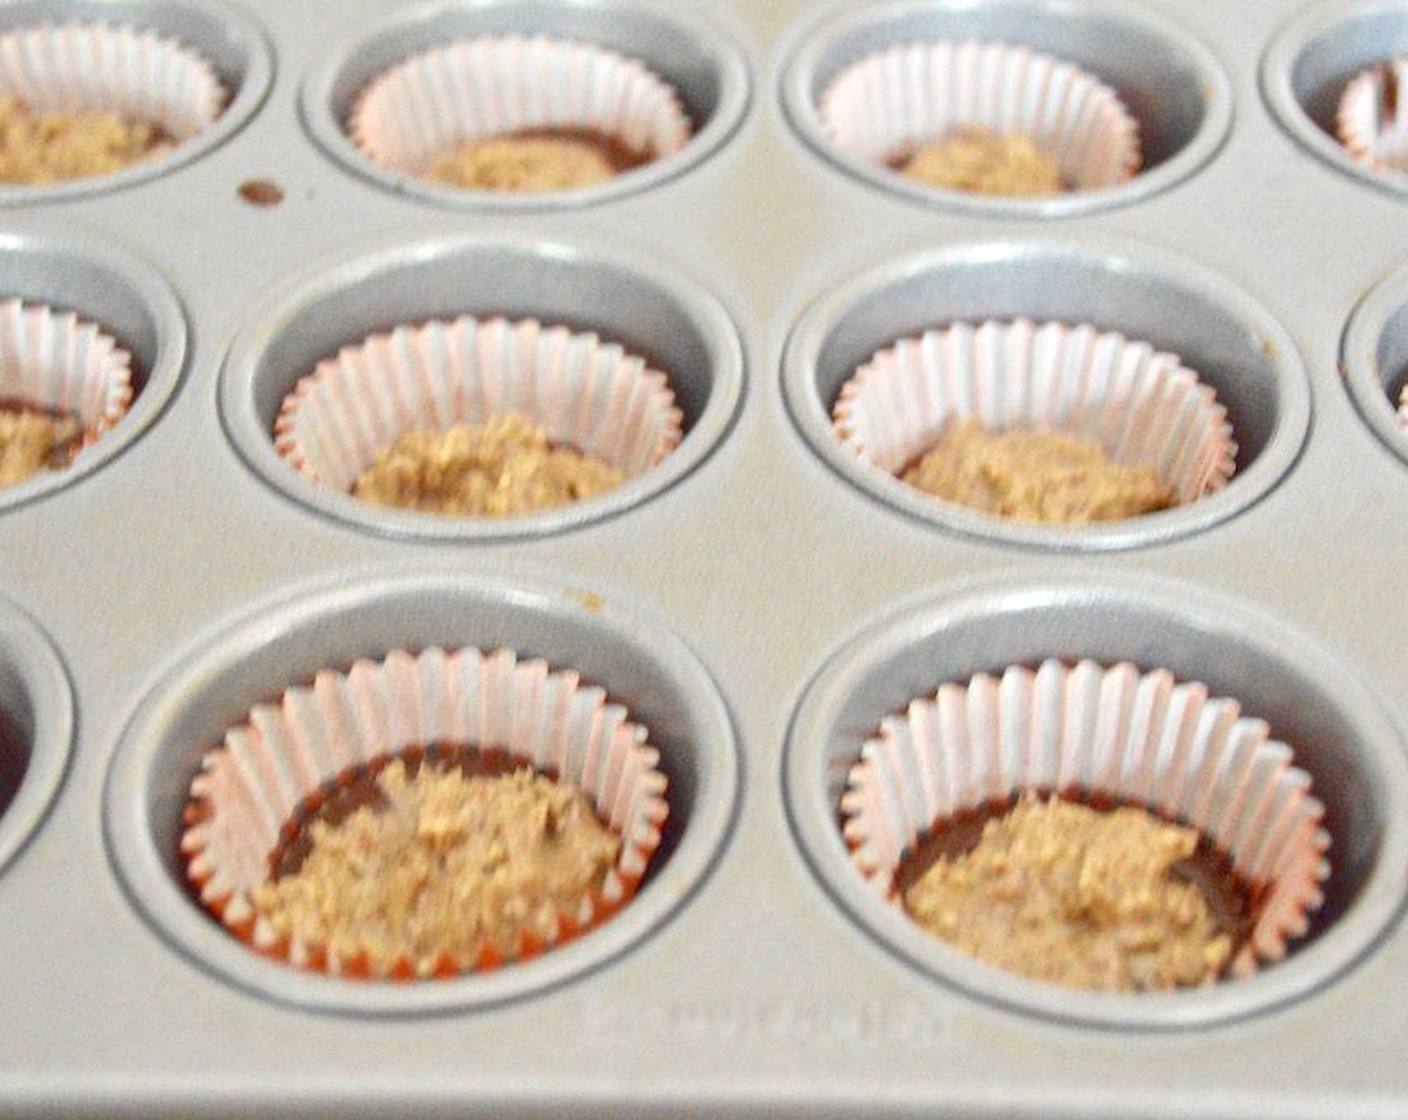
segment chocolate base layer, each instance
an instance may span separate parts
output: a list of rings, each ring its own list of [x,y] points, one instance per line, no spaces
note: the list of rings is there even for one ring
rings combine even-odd
[[[1177,862],[1169,869],[1169,876],[1194,887],[1204,899],[1219,933],[1226,934],[1232,942],[1231,961],[1251,935],[1267,885],[1250,882],[1235,870],[1230,855],[1201,830],[1193,856]],[[900,899],[940,859],[961,857],[976,848],[986,824],[1009,813],[1017,803],[1015,798],[995,799],[936,822],[914,847],[902,855],[891,890]],[[1049,789],[1035,791],[1044,799],[1056,796],[1106,813],[1120,807],[1139,808],[1168,823],[1189,827],[1187,823],[1136,802],[1122,802],[1108,796],[1069,789],[1054,795]]]
[[[521,130],[484,139],[566,141],[590,147],[610,165],[613,172],[619,173],[630,170],[650,162],[655,158],[651,153],[639,151],[628,146],[615,136],[591,130],[563,128],[539,128]]]
[[[21,786],[29,763],[30,753],[29,737],[12,714],[0,707],[0,816],[8,808]]]

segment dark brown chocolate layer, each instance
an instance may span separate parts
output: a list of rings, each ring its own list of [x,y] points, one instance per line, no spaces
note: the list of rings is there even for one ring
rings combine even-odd
[[[1399,107],[1400,93],[1395,66],[1389,65],[1384,67],[1381,94],[1380,114],[1387,125],[1393,124],[1397,119]]]
[[[646,164],[654,158],[650,153],[635,150],[626,145],[618,138],[605,133],[581,129],[542,128],[517,131],[498,138],[517,140],[547,140],[572,142],[593,148],[610,166],[613,172],[620,173]]]
[[[1194,855],[1171,866],[1169,877],[1194,886],[1202,896],[1219,932],[1229,936],[1233,944],[1232,958],[1250,935],[1265,888],[1248,881],[1234,869],[1230,855],[1201,831]],[[987,821],[1003,817],[1015,806],[1015,799],[1000,799],[969,809],[937,823],[901,860],[894,879],[894,890],[901,898],[939,859],[964,856],[978,844]],[[1123,804],[1109,797],[1069,791],[1061,793],[1062,799],[1082,803],[1105,813]],[[1185,824],[1138,803],[1129,804],[1176,825]],[[1048,791],[1036,791],[1043,797],[1050,796]]]
[[[0,816],[7,809],[20,787],[29,763],[31,745],[27,736],[11,713],[0,707]]]

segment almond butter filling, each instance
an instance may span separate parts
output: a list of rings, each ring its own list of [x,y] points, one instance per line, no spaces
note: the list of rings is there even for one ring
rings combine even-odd
[[[901,475],[902,480],[915,488],[956,503],[1007,518],[1044,523],[1079,524],[1132,517],[1175,505],[1174,487],[1161,481],[1153,466],[1127,466],[1113,462],[1098,444],[1047,431],[987,431],[976,419],[950,425],[939,444]]]
[[[552,447],[545,430],[515,412],[493,417],[484,426],[456,426],[442,433],[424,430],[411,431],[379,453],[373,465],[358,479],[352,492],[359,498],[380,505],[447,515],[470,516],[503,516],[545,510],[604,493],[620,485],[624,478],[617,469],[566,447]]]
[[[428,180],[467,189],[520,193],[537,193],[588,188],[610,179],[619,172],[643,162],[643,158],[606,139],[585,133],[543,131],[493,137],[464,143],[439,156],[424,175]]]
[[[1028,793],[1006,814],[987,821],[975,846],[958,857],[942,856],[902,894],[905,908],[921,927],[981,961],[1033,978],[1070,988],[1124,992],[1195,986],[1213,982],[1230,960],[1234,939],[1223,930],[1200,889],[1177,873],[1199,846],[1198,831],[1165,822],[1143,809],[1126,807],[1103,811],[1069,801]]]
[[[253,893],[254,907],[278,933],[309,946],[325,946],[333,960],[346,960],[366,951],[374,974],[384,974],[406,958],[420,976],[432,974],[445,956],[463,967],[472,966],[486,941],[507,957],[513,955],[524,931],[548,940],[556,934],[559,913],[576,917],[585,897],[600,888],[620,849],[620,840],[601,823],[580,790],[524,768],[490,778],[422,764],[411,778],[398,758],[382,768],[375,781],[382,803],[359,808],[335,824],[316,819],[309,824],[312,843],[297,872],[259,886]]]
[[[969,126],[944,139],[921,146],[897,162],[900,173],[930,187],[996,196],[1035,196],[1057,194],[1069,189],[1055,161],[1038,150],[1031,138],[1020,134],[997,135],[980,126]]]
[[[113,173],[133,164],[163,154],[171,148],[171,141],[157,128],[142,121],[129,121],[109,112],[91,111],[36,113],[13,96],[0,97],[0,183],[37,185]]]
[[[59,469],[68,466],[77,450],[82,436],[82,426],[70,417],[54,416],[35,410],[0,407],[0,487],[16,484],[48,469]]]

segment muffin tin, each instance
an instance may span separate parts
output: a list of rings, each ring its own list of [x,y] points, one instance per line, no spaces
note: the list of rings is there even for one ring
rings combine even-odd
[[[78,468],[0,493],[0,940],[9,1028],[0,1039],[0,1112],[28,1115],[310,1116],[1386,1116],[1408,1112],[1405,895],[1408,891],[1408,607],[1391,561],[1408,550],[1408,444],[1394,418],[1408,360],[1408,246],[1403,190],[1345,158],[1331,138],[1335,85],[1408,42],[1408,2],[1201,4],[1188,0],[905,0],[880,4],[523,0],[385,6],[372,0],[26,0],[0,4],[0,29],[65,18],[121,20],[183,39],[211,58],[231,94],[211,132],[147,168],[51,190],[0,189],[0,292],[73,310],[107,327],[134,355],[140,389],[131,411]],[[1309,935],[1282,963],[1212,989],[1130,998],[1064,993],[991,972],[930,941],[867,892],[847,860],[836,816],[844,773],[882,718],[940,683],[1052,657],[1159,666],[1234,698],[1295,748],[1328,810],[1333,875]],[[202,911],[183,886],[175,841],[197,759],[254,706],[320,671],[398,648],[507,647],[584,674],[647,725],[670,781],[670,823],[642,890],[614,919],[568,946],[493,973],[415,984],[352,983],[293,970],[251,953]],[[1178,353],[1226,403],[1240,453],[1227,487],[1187,507],[1083,531],[1008,524],[922,500],[843,455],[829,424],[839,386],[877,348],[949,320],[1020,317],[1088,321]],[[458,313],[538,319],[601,333],[669,373],[685,425],[679,449],[617,493],[543,516],[460,523],[374,509],[306,485],[276,454],[270,432],[282,398],[319,359],[378,330]],[[360,85],[401,57],[448,37],[507,31],[577,36],[640,58],[677,87],[697,133],[685,150],[594,190],[527,200],[462,194],[388,174],[361,158],[341,128]],[[816,97],[837,69],[897,39],[955,36],[1008,39],[1065,57],[1115,85],[1140,121],[1147,168],[1125,186],[1042,201],[995,201],[928,192],[834,152],[817,126]]]

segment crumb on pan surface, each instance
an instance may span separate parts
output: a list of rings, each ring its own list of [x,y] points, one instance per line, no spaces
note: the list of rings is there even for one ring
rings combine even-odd
[[[623,483],[621,471],[569,448],[552,446],[544,429],[518,413],[508,413],[493,417],[484,426],[455,426],[442,433],[424,430],[411,431],[378,453],[376,460],[354,485],[354,496],[374,504],[453,516],[505,516],[549,509],[604,493]]]
[[[65,416],[53,416],[35,409],[0,406],[0,487],[14,485],[48,469],[60,469],[70,464],[82,441],[82,427],[75,419]]]
[[[1124,807],[1104,811],[1057,798],[1046,800],[1029,791],[1004,815],[987,820],[975,846],[957,857],[941,856],[902,893],[905,909],[920,926],[977,959],[1028,977],[1075,989],[1123,992],[1170,989],[1212,983],[1226,967],[1236,947],[1233,938],[1196,885],[1181,878],[1177,869],[1195,855],[1201,834],[1195,829],[1169,823],[1140,808]]]
[[[545,130],[485,138],[464,143],[437,157],[424,176],[430,181],[467,189],[530,194],[593,187],[646,160],[612,139],[594,133]]]
[[[998,516],[1042,523],[1078,524],[1129,517],[1171,507],[1175,502],[1174,487],[1161,481],[1152,465],[1126,466],[1113,462],[1097,444],[1049,431],[989,431],[974,419],[950,425],[939,443],[900,475],[903,481],[923,492]]]
[[[146,122],[126,120],[112,113],[93,111],[42,113],[32,111],[14,96],[0,96],[0,182],[21,185],[37,185],[109,174],[171,150],[172,143],[161,130]]]
[[[919,146],[899,159],[896,166],[902,175],[931,187],[995,196],[1035,196],[1057,194],[1069,189],[1055,161],[1041,152],[1031,138],[1022,134],[998,135],[980,126],[968,126],[945,138]]]
[[[394,759],[375,777],[379,804],[364,805],[336,823],[315,819],[308,825],[312,844],[298,870],[255,888],[254,907],[280,933],[344,959],[366,952],[376,973],[386,973],[398,960],[409,958],[420,975],[432,973],[444,957],[469,963],[488,939],[507,955],[524,931],[551,938],[561,914],[575,914],[585,896],[599,888],[618,855],[621,841],[599,821],[582,791],[523,767],[492,777],[422,764],[411,777],[401,759]]]

